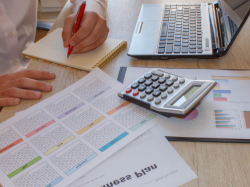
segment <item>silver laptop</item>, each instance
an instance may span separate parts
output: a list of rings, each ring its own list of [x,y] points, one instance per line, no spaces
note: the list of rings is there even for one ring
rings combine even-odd
[[[248,19],[249,15],[250,0],[220,0],[217,2],[212,3],[182,4],[144,4],[141,9],[129,50],[128,55],[142,59],[159,59],[182,58],[214,58],[224,56],[226,55],[247,19]]]

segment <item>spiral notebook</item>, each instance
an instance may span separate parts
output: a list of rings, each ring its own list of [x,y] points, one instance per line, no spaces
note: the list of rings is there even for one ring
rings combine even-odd
[[[62,32],[62,28],[59,28],[54,31],[39,41],[22,52],[22,56],[24,57],[46,62],[54,63],[82,70],[89,71],[93,70],[96,66],[97,67],[101,68],[108,62],[124,48],[127,46],[127,42],[121,40],[108,38],[104,44],[93,50],[85,53],[77,54],[71,54],[69,58],[67,58],[67,53],[68,49],[63,47]]]

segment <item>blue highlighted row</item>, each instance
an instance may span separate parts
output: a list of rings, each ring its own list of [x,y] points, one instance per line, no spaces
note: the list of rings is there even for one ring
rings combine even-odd
[[[58,178],[54,180],[54,181],[44,187],[53,187],[54,186],[63,180],[63,178],[62,177],[58,177]]]
[[[99,149],[102,153],[103,152],[110,147],[116,143],[129,134],[130,133],[125,132],[113,140],[111,141],[107,144],[101,148]]]
[[[86,100],[89,102],[93,100],[101,95],[106,92],[110,90],[111,88],[112,87],[107,87],[107,88],[100,92],[88,99]]]
[[[220,83],[228,83],[228,80],[226,79],[213,79],[215,82]]]
[[[231,94],[231,90],[213,90],[213,93],[224,94]]]
[[[99,156],[95,153],[94,153],[87,158],[81,162],[79,163],[74,167],[66,172],[66,176],[67,174],[68,176],[83,166],[89,162],[97,156]]]

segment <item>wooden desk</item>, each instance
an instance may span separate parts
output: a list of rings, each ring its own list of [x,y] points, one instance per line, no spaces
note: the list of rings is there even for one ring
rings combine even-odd
[[[182,186],[189,187],[245,187],[250,186],[250,144],[202,143],[170,142],[173,146],[182,157],[198,176],[198,179],[192,181]],[[250,45],[250,37],[249,33],[250,23],[250,19],[244,27],[241,33],[236,40],[229,53],[226,57],[212,60],[199,60],[195,59],[189,60],[180,60],[180,59],[165,61],[159,61],[139,60],[127,56],[128,48],[124,50],[110,62],[101,69],[116,79],[120,66],[149,67],[172,68],[186,68],[221,69],[250,69],[250,55],[249,51]],[[112,38],[127,40],[129,46],[142,3],[162,3],[167,1],[159,0],[109,0],[107,19],[110,30],[109,37]],[[86,75],[87,73],[69,68],[65,68],[50,64],[33,61],[27,69],[48,70],[55,72],[57,77],[54,81],[49,81],[53,86],[53,91],[49,93],[44,93],[42,100],[51,96],[72,84]],[[0,123],[13,116],[17,112],[25,109],[39,102],[39,101],[22,101],[21,104],[15,107],[5,107],[0,114]],[[71,14],[71,4],[67,3],[52,29],[58,27],[62,27],[62,22],[67,14]],[[169,3],[181,3],[212,2],[212,0],[168,0]]]

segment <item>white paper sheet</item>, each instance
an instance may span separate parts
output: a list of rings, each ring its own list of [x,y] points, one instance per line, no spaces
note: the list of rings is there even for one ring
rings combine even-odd
[[[189,115],[185,118],[167,118],[163,117],[163,121],[153,129],[166,136],[177,137],[213,138],[232,139],[250,139],[249,135],[250,131],[250,71],[218,70],[183,69],[164,69],[165,71],[179,75],[190,79],[209,80],[213,79],[218,83],[214,89],[203,99],[201,104]],[[128,85],[134,80],[143,75],[151,69],[149,68],[132,68],[128,67],[124,81],[124,85]]]
[[[196,175],[178,154],[164,136],[160,136],[160,134],[148,130],[146,134],[131,143],[117,153],[112,156],[71,185],[69,187],[109,187],[113,186],[126,187],[166,187],[177,187],[198,177]]]
[[[95,69],[94,71],[66,89],[15,116],[0,125],[0,182],[4,187],[34,186],[53,186],[60,187],[68,185],[91,169],[96,166],[130,142],[160,122],[160,117],[153,113],[130,103],[116,96],[118,91],[122,90],[123,85],[110,77],[99,69]]]

